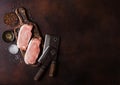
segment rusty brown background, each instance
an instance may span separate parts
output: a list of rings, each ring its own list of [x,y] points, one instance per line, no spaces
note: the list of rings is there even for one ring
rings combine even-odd
[[[119,0],[0,0],[0,85],[56,85],[120,85],[120,9]],[[2,39],[2,33],[6,30],[13,29],[8,26],[4,24],[3,19],[4,14],[13,11],[13,10],[18,7],[24,7],[28,10],[29,16],[31,20],[37,23],[43,35],[43,37],[46,33],[59,35],[61,36],[61,42],[59,54],[59,68],[57,74],[55,78],[52,78],[48,77],[48,73],[47,71],[45,75],[41,81],[34,81],[33,78],[36,73],[38,69],[24,64],[24,63],[19,53],[15,55],[13,55],[8,52],[8,48],[12,43],[5,43]]]

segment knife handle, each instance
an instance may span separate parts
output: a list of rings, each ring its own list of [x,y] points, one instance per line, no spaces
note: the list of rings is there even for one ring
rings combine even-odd
[[[49,77],[53,77],[55,75],[56,67],[56,61],[52,61],[50,66]]]
[[[45,68],[46,67],[42,66],[37,73],[34,78],[34,80],[39,80],[42,76],[45,70]]]

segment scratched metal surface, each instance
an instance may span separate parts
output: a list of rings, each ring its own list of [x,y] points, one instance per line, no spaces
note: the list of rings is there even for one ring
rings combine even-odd
[[[120,83],[120,27],[120,21],[119,2],[116,0],[0,0],[0,85],[56,85],[119,85]],[[8,47],[13,43],[5,43],[2,39],[2,33],[6,30],[11,29],[13,29],[4,24],[3,19],[4,14],[8,12],[12,11],[17,7],[21,7],[21,6],[26,8],[28,10],[30,18],[31,19],[37,23],[43,35],[43,36],[47,33],[52,34],[56,34],[61,36],[61,43],[59,55],[59,67],[57,75],[55,78],[49,78],[48,75],[48,71],[45,75],[41,81],[34,81],[33,78],[36,72],[37,72],[37,68],[33,68],[30,66],[25,65],[20,54],[13,55],[8,52]]]

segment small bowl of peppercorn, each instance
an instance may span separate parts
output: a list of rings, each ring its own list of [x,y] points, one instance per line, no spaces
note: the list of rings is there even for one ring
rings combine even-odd
[[[6,30],[8,31],[4,31],[2,35],[2,38],[5,42],[10,43],[8,42],[13,42],[15,38],[14,35],[13,31],[11,30]]]

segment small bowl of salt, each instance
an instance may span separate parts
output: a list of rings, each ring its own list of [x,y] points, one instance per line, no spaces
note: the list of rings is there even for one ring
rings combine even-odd
[[[16,44],[12,44],[8,47],[8,51],[12,54],[17,54],[19,50]]]

